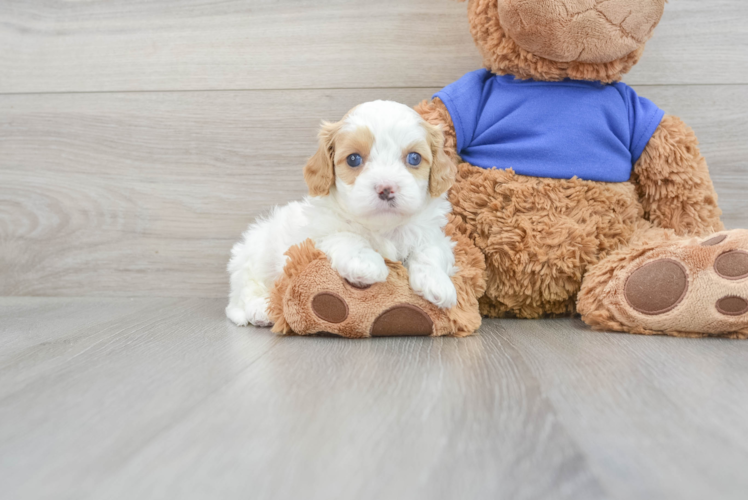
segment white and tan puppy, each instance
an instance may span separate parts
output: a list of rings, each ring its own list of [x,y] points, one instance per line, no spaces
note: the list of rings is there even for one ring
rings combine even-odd
[[[228,269],[231,275],[231,290],[226,315],[238,325],[270,326],[267,310],[269,291],[283,270],[287,258],[284,254],[292,246],[310,238],[328,258],[333,269],[352,284],[363,286],[385,281],[389,273],[384,258],[403,262],[409,273],[411,287],[414,291],[439,307],[450,308],[457,303],[456,291],[450,277],[456,270],[454,266],[453,242],[443,232],[451,206],[445,194],[454,180],[455,166],[443,150],[443,135],[440,129],[427,123],[411,108],[395,102],[375,101],[356,106],[338,123],[323,123],[319,149],[306,165],[304,173],[311,197],[275,209],[268,217],[250,225],[242,240],[233,247]]]

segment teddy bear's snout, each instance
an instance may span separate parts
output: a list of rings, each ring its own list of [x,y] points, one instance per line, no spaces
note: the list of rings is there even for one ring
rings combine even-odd
[[[501,25],[508,35],[523,49],[541,57],[559,62],[607,63],[623,57],[635,51],[650,38],[663,13],[665,0],[611,0],[604,2],[593,0],[554,0],[540,2],[536,0],[497,0]]]

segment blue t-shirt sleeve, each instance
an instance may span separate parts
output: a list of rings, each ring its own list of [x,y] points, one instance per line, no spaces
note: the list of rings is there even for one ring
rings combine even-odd
[[[484,68],[467,74],[457,81],[449,85],[432,97],[441,99],[449,112],[454,125],[457,139],[457,153],[461,154],[471,143],[474,135],[481,109],[483,91],[486,81],[493,75]]]
[[[622,93],[628,109],[631,137],[630,147],[629,149],[632,156],[632,165],[638,161],[652,136],[659,126],[664,116],[665,112],[648,99],[638,96],[632,88],[624,84],[620,83],[619,89]]]

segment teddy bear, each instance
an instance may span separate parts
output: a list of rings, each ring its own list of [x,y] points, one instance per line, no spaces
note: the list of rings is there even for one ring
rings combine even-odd
[[[423,118],[444,130],[445,150],[459,166],[449,196],[454,212],[446,231],[459,242],[461,274],[453,279],[462,297],[454,312],[430,308],[407,288],[407,274],[393,262],[388,282],[365,291],[351,290],[325,268],[325,258],[310,245],[289,255],[288,272],[276,287],[272,304],[277,332],[305,334],[324,332],[357,337],[373,336],[387,322],[387,331],[426,335],[468,335],[479,326],[473,306],[485,317],[535,318],[578,314],[592,329],[642,334],[748,338],[748,230],[724,231],[717,196],[695,134],[681,119],[667,114],[620,80],[638,61],[663,14],[666,0],[468,0],[467,10],[471,33],[484,59],[484,68],[467,74],[415,108]],[[338,311],[346,310],[345,328],[330,322],[312,306],[316,296],[334,288]]]

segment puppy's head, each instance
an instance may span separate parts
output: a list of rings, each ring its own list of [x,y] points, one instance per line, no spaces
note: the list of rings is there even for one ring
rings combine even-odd
[[[319,149],[306,165],[304,173],[311,196],[334,195],[342,206],[353,215],[362,218],[410,216],[424,208],[431,198],[443,196],[454,180],[456,166],[443,151],[444,137],[440,128],[426,123],[412,108],[390,101],[374,101],[357,106],[338,123],[323,123],[319,136]]]

